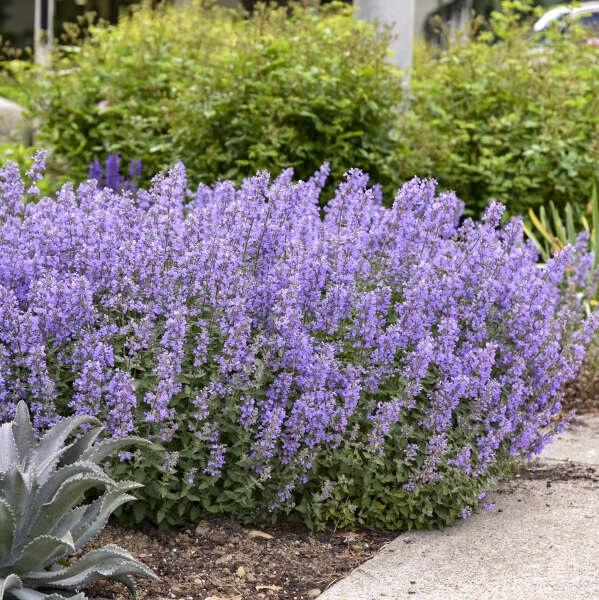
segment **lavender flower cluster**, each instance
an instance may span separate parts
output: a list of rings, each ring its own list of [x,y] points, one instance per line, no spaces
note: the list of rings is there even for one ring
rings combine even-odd
[[[89,167],[89,180],[93,179],[97,181],[98,185],[102,188],[103,180],[105,185],[115,191],[122,189],[135,192],[137,188],[137,182],[141,179],[142,173],[142,163],[141,159],[131,159],[129,165],[128,178],[123,178],[120,173],[120,156],[118,152],[113,153],[109,153],[106,160],[104,170],[99,159],[96,157]]]
[[[183,432],[202,446],[202,453],[179,476],[190,484],[226,476],[232,446],[247,440],[242,456],[253,480],[265,482],[283,469],[285,473],[270,509],[288,502],[297,487],[307,482],[318,454],[348,444],[379,455],[403,418],[417,410],[423,442],[407,444],[403,463],[413,469],[405,490],[437,480],[448,467],[476,477],[488,470],[500,448],[514,455],[537,453],[549,440],[545,427],[560,410],[559,389],[576,373],[598,319],[593,313],[587,319],[576,287],[586,280],[593,259],[569,246],[540,268],[534,246],[523,239],[521,219],[513,219],[500,227],[503,206],[492,203],[482,221],[461,220],[462,204],[453,193],[436,194],[435,182],[413,179],[399,190],[391,209],[383,208],[378,188],[367,188],[368,176],[351,169],[321,215],[319,196],[328,173],[326,164],[309,181],[293,183],[291,170],[272,181],[266,172],[245,181],[238,190],[230,181],[188,192],[183,165],[155,178],[149,191],[99,189],[93,180],[77,188],[67,183],[55,197],[24,202],[31,189],[12,162],[0,170],[0,422],[12,419],[18,400],[27,399],[38,429],[69,413],[97,415],[115,437],[134,433],[152,438],[168,450],[163,467],[173,474],[185,449],[175,442]],[[35,180],[44,166],[41,154],[29,177]],[[451,433],[459,427],[466,441],[456,446]],[[226,428],[233,424],[239,433],[237,440]]]

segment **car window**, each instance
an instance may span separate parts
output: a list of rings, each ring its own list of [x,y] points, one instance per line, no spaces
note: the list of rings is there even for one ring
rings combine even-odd
[[[599,32],[599,11],[589,15],[585,15],[580,18],[580,23],[586,27],[590,27]]]

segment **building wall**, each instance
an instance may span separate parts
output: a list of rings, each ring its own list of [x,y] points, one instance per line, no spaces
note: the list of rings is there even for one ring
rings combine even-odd
[[[0,0],[0,35],[13,45],[19,47],[24,47],[32,44],[34,23],[33,24],[34,0]]]
[[[12,31],[18,31],[33,28],[33,22],[34,0],[12,0],[12,2],[8,2],[2,8],[7,15],[6,19],[0,26],[4,29]]]
[[[414,29],[416,37],[422,37],[424,33],[425,24],[428,17],[431,13],[442,6],[445,2],[442,0],[416,0],[415,5],[415,12]]]

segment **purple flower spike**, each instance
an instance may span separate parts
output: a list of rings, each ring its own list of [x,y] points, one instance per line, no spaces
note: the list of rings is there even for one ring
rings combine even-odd
[[[382,465],[388,451],[399,473],[397,489],[405,494],[456,476],[478,482],[501,457],[537,453],[568,420],[559,418],[561,386],[576,375],[599,322],[599,312],[586,316],[585,303],[597,280],[584,236],[540,268],[534,246],[523,239],[521,218],[502,223],[503,207],[493,202],[481,222],[462,218],[463,203],[452,193],[438,193],[434,182],[415,178],[400,188],[391,209],[384,208],[379,190],[359,170],[350,170],[321,215],[320,195],[329,170],[326,164],[309,180],[294,183],[290,169],[275,178],[263,172],[237,186],[227,181],[189,191],[183,164],[153,178],[151,189],[128,192],[141,175],[141,161],[130,161],[128,183],[121,180],[117,152],[106,160],[106,184],[113,193],[88,184],[63,186],[55,197],[25,203],[28,187],[14,162],[0,167],[0,422],[12,419],[18,400],[26,398],[38,430],[68,413],[95,415],[113,436],[143,435],[166,448],[161,477],[208,489],[217,478],[238,477],[240,465],[247,469],[247,481],[273,510],[291,505],[309,484],[323,503],[334,501],[350,483],[313,481],[314,471],[339,450]],[[465,519],[486,496],[477,485],[473,499],[463,499]],[[89,178],[102,181],[102,165],[94,159]],[[37,181],[42,159],[29,176]]]
[[[101,185],[103,177],[103,173],[101,164],[98,158],[95,158],[91,164],[89,170],[89,179],[93,179],[97,181],[99,187]]]
[[[106,162],[106,186],[115,191],[119,191],[120,183],[119,164],[120,160],[119,153],[115,152],[108,155]]]

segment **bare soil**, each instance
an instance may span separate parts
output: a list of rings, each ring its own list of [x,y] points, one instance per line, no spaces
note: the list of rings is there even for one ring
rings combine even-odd
[[[562,403],[563,407],[563,413],[567,413],[573,410],[578,414],[594,414],[599,415],[599,369],[586,365],[581,370],[578,376],[573,382],[569,383],[565,389],[565,397]]]
[[[398,532],[367,530],[356,532],[333,531],[313,532],[300,526],[282,525],[264,527],[259,530],[252,530],[227,519],[214,519],[182,531],[161,531],[147,527],[140,530],[125,528],[111,522],[88,549],[115,542],[152,569],[160,576],[160,581],[138,578],[138,599],[157,600],[183,599],[188,600],[308,600],[316,597],[328,587],[369,558],[386,543],[397,536]],[[95,584],[88,592],[89,597],[115,600],[130,599],[127,589],[119,583],[102,581]]]

